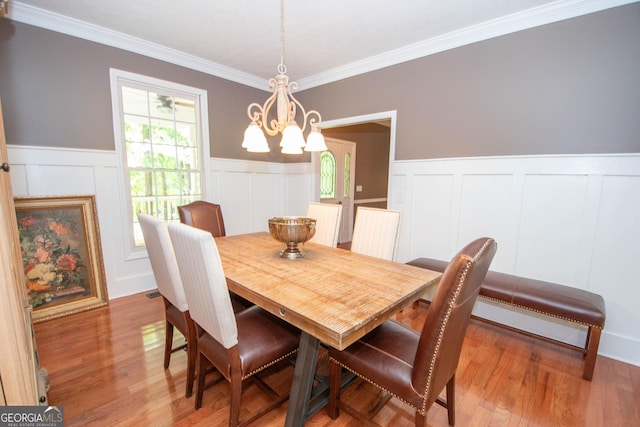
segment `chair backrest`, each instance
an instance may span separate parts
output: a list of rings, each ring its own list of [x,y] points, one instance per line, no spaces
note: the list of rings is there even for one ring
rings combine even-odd
[[[173,247],[172,242],[169,235],[167,223],[164,221],[148,214],[140,213],[138,216],[139,223],[142,231],[153,272],[159,292],[163,296],[174,306],[183,313],[189,309],[186,298]]]
[[[351,245],[351,251],[388,260],[395,260],[399,236],[401,216],[400,211],[365,207],[358,207],[354,227]]]
[[[223,269],[218,250],[212,235],[206,231],[183,224],[171,223],[168,228],[174,247],[177,261],[185,291],[191,318],[203,329],[223,346],[229,349],[238,343],[237,325]]]
[[[426,408],[430,407],[455,373],[457,366],[467,326],[482,283],[497,249],[497,243],[492,238],[482,238],[469,243],[451,260],[444,272],[429,308],[422,330],[416,354],[412,376],[412,384],[419,393],[424,390]]]
[[[226,235],[223,217],[220,205],[200,200],[178,207],[180,222],[200,229],[208,231],[215,237],[220,237]]]
[[[308,204],[307,217],[312,218],[317,220],[316,225],[316,230],[314,236],[308,241],[332,247],[337,247],[339,235],[342,216],[342,210],[343,206],[339,204],[333,204],[312,202]]]

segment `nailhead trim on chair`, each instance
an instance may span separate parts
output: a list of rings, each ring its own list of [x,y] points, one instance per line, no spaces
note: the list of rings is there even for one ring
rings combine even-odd
[[[261,371],[281,361],[294,354],[299,350],[295,349],[287,354],[275,360],[274,360],[267,364],[263,365],[260,367],[244,375],[242,378],[243,381],[256,373]]]
[[[425,415],[427,412],[406,401],[392,392],[383,387],[370,379],[358,373],[353,371],[346,366],[341,363],[333,358],[330,358],[330,360],[338,364],[349,371],[378,388],[384,392],[387,393],[396,398],[417,411],[421,415]]]
[[[420,411],[421,415],[425,415],[426,411],[426,399],[424,399],[428,392],[431,384],[431,379],[432,379],[436,356],[442,341],[443,333],[449,320],[452,309],[450,304],[444,319],[443,325],[440,329],[436,347],[433,352],[429,368],[429,371],[424,391],[422,394],[423,398],[423,402]],[[468,262],[457,284],[454,296],[454,301],[458,296],[462,285],[472,263]]]
[[[442,326],[439,333],[437,344],[432,356],[427,380],[425,384],[425,389],[422,395],[423,399],[422,407],[420,410],[420,415],[426,415],[426,399],[423,398],[428,394],[436,358],[442,339],[444,330],[449,320],[451,312],[453,308],[450,304]],[[453,300],[457,300],[459,294],[462,286],[464,283],[468,272],[472,264],[472,263],[468,261],[457,284]],[[475,262],[493,240],[488,239],[473,257],[473,261]]]
[[[442,326],[440,329],[436,347],[433,354],[430,364],[428,376],[425,387],[425,389],[421,395],[422,397],[422,406],[419,408],[386,389],[370,379],[358,373],[353,371],[343,364],[333,358],[329,359],[338,364],[371,384],[401,401],[412,408],[418,413],[424,417],[427,413],[425,396],[427,395],[431,383],[435,362],[437,352],[442,342],[443,332],[449,320],[452,309],[450,304]],[[456,287],[455,293],[453,299],[457,299],[468,272],[472,264],[471,262],[467,262]],[[493,240],[487,240],[474,256],[473,261],[477,260],[479,257],[492,241]]]
[[[583,326],[595,328],[603,330],[603,326],[591,324],[567,317],[562,316],[533,308],[518,304],[514,304],[497,298],[487,297],[489,296],[480,295],[480,297],[485,299],[503,304],[505,304],[541,314],[551,317],[557,318],[566,321],[572,322]]]

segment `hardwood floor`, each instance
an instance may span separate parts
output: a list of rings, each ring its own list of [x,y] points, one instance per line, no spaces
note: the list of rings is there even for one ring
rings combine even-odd
[[[161,297],[150,299],[143,293],[110,301],[111,306],[40,323],[35,325],[36,340],[42,365],[49,371],[50,389],[48,395],[50,405],[64,405],[65,426],[164,426],[225,426],[228,421],[228,389],[225,381],[205,391],[202,410],[194,411],[192,398],[184,398],[186,352],[174,352],[168,371],[163,369],[164,322]],[[578,353],[472,321],[465,340],[457,374],[456,401],[456,426],[640,426],[640,368],[599,356],[592,383],[582,379],[582,360]],[[392,399],[374,419],[383,426],[413,426],[413,413],[400,402]],[[364,410],[376,401],[377,393],[369,384],[357,381],[343,393],[343,398]],[[243,393],[241,421],[268,401],[261,389],[250,382]],[[358,422],[343,412],[334,422],[322,409],[307,422],[308,426],[356,426]],[[418,304],[397,316],[398,320],[416,328],[423,322],[426,306]],[[290,366],[268,375],[267,381],[277,389],[288,389],[293,371]],[[286,403],[253,423],[259,426],[280,426],[284,424]],[[446,410],[434,404],[428,415],[429,426],[447,426]],[[176,344],[184,339],[177,333]]]

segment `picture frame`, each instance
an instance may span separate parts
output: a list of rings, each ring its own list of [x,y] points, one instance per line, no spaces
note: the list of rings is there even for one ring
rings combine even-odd
[[[108,298],[105,278],[101,243],[94,195],[73,195],[75,196],[19,197],[14,198],[28,301],[32,308],[32,318],[34,323],[64,316],[108,305]]]

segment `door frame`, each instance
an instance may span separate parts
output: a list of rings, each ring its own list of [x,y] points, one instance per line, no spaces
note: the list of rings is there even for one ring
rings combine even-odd
[[[341,243],[351,241],[353,229],[353,224],[355,204],[354,203],[355,196],[356,152],[357,142],[345,140],[329,137],[326,138],[327,146],[331,152],[331,144],[341,146],[340,151],[340,156],[336,156],[336,192],[338,193],[335,198],[327,199],[319,199],[320,203],[339,204],[343,206],[338,242]],[[350,165],[349,195],[347,204],[344,203],[344,173],[345,167],[344,160],[346,151],[350,153]],[[318,169],[314,169],[314,174],[319,176],[320,172],[320,166],[317,161],[313,166]],[[336,152],[332,152],[335,156]]]
[[[392,187],[393,167],[395,160],[396,130],[397,122],[397,110],[392,110],[381,112],[324,121],[319,124],[320,129],[325,129],[354,125],[385,120],[390,120],[389,160],[388,176],[387,199],[387,205],[390,209],[392,202]],[[319,152],[313,152],[311,158],[311,167],[312,173],[311,188],[313,201],[319,202],[320,177],[316,170],[320,170],[318,165],[320,154]]]

